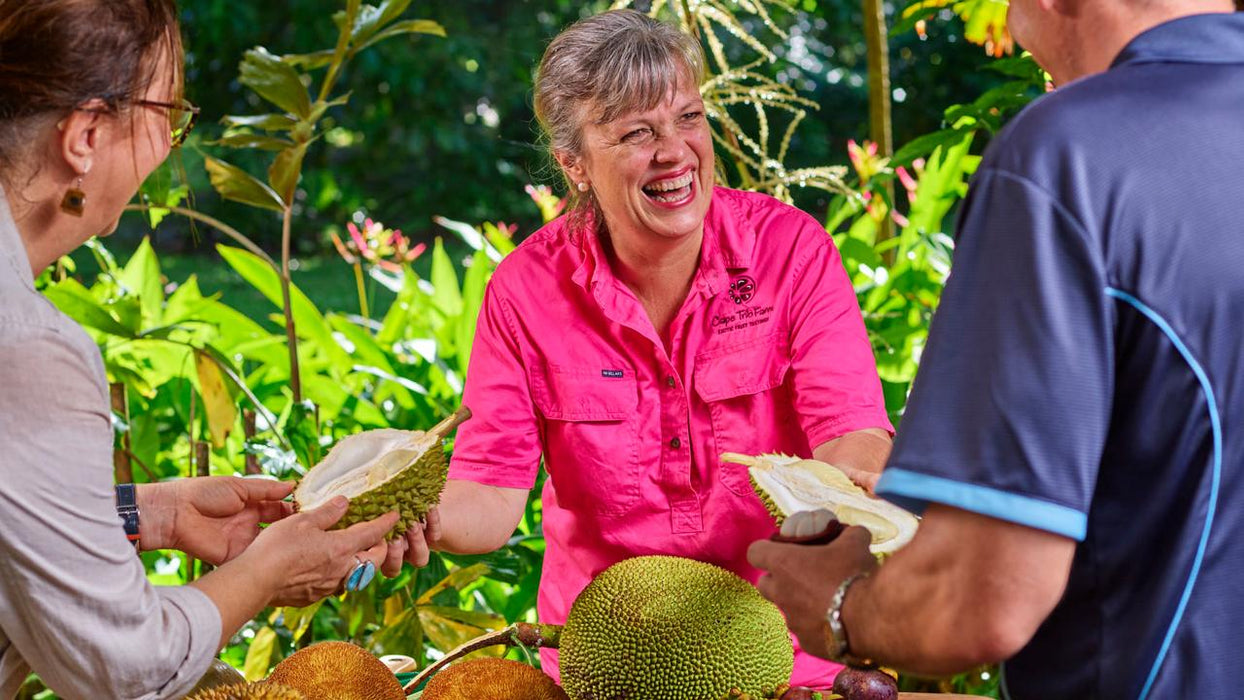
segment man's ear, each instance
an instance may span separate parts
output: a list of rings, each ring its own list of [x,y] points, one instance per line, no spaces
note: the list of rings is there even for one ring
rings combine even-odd
[[[1083,12],[1083,0],[1036,0],[1043,11],[1055,13],[1062,16],[1072,18],[1077,17]]]
[[[75,177],[84,175],[90,171],[105,136],[104,132],[113,125],[105,103],[96,99],[88,102],[71,112],[67,117],[57,124],[60,134],[59,151],[68,169],[73,172]]]

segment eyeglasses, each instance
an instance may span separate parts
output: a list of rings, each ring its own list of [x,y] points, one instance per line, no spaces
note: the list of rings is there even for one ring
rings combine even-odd
[[[175,103],[147,100],[135,100],[133,104],[164,108],[168,110],[171,130],[171,148],[177,148],[183,144],[192,130],[201,109],[184,98]]]

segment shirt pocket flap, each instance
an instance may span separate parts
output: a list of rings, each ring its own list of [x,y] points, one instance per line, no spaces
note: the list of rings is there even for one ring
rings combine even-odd
[[[553,365],[545,371],[533,373],[533,394],[537,406],[545,418],[552,420],[571,421],[619,421],[634,416],[638,406],[637,382],[631,370],[608,370],[580,368]]]
[[[694,383],[695,390],[702,400],[711,402],[768,391],[781,385],[791,365],[785,339],[779,336],[768,336],[741,346],[720,348],[697,356]]]

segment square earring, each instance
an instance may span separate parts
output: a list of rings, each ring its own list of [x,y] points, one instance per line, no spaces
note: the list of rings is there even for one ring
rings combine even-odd
[[[81,217],[84,215],[86,200],[86,193],[81,189],[82,183],[82,178],[78,177],[77,185],[67,190],[60,205],[61,209],[66,213],[76,217]]]

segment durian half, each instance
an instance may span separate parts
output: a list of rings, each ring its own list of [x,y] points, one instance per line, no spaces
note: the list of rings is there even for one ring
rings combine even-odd
[[[866,527],[872,535],[871,551],[878,556],[895,552],[913,538],[919,520],[910,512],[889,502],[870,496],[839,469],[824,462],[778,454],[751,456],[734,453],[721,454],[721,461],[747,465],[753,488],[780,526],[786,517],[796,512],[823,509],[830,510],[841,523]]]
[[[448,463],[443,446],[443,439],[462,422],[470,417],[470,410],[464,407],[427,432],[390,429],[371,430],[346,437],[337,443],[325,458],[303,477],[293,494],[296,507],[299,511],[317,508],[339,494],[351,501],[346,513],[333,528],[340,529],[397,510],[402,516],[387,537],[392,538],[402,535],[414,523],[423,519],[431,508],[437,504],[446,482]]]

